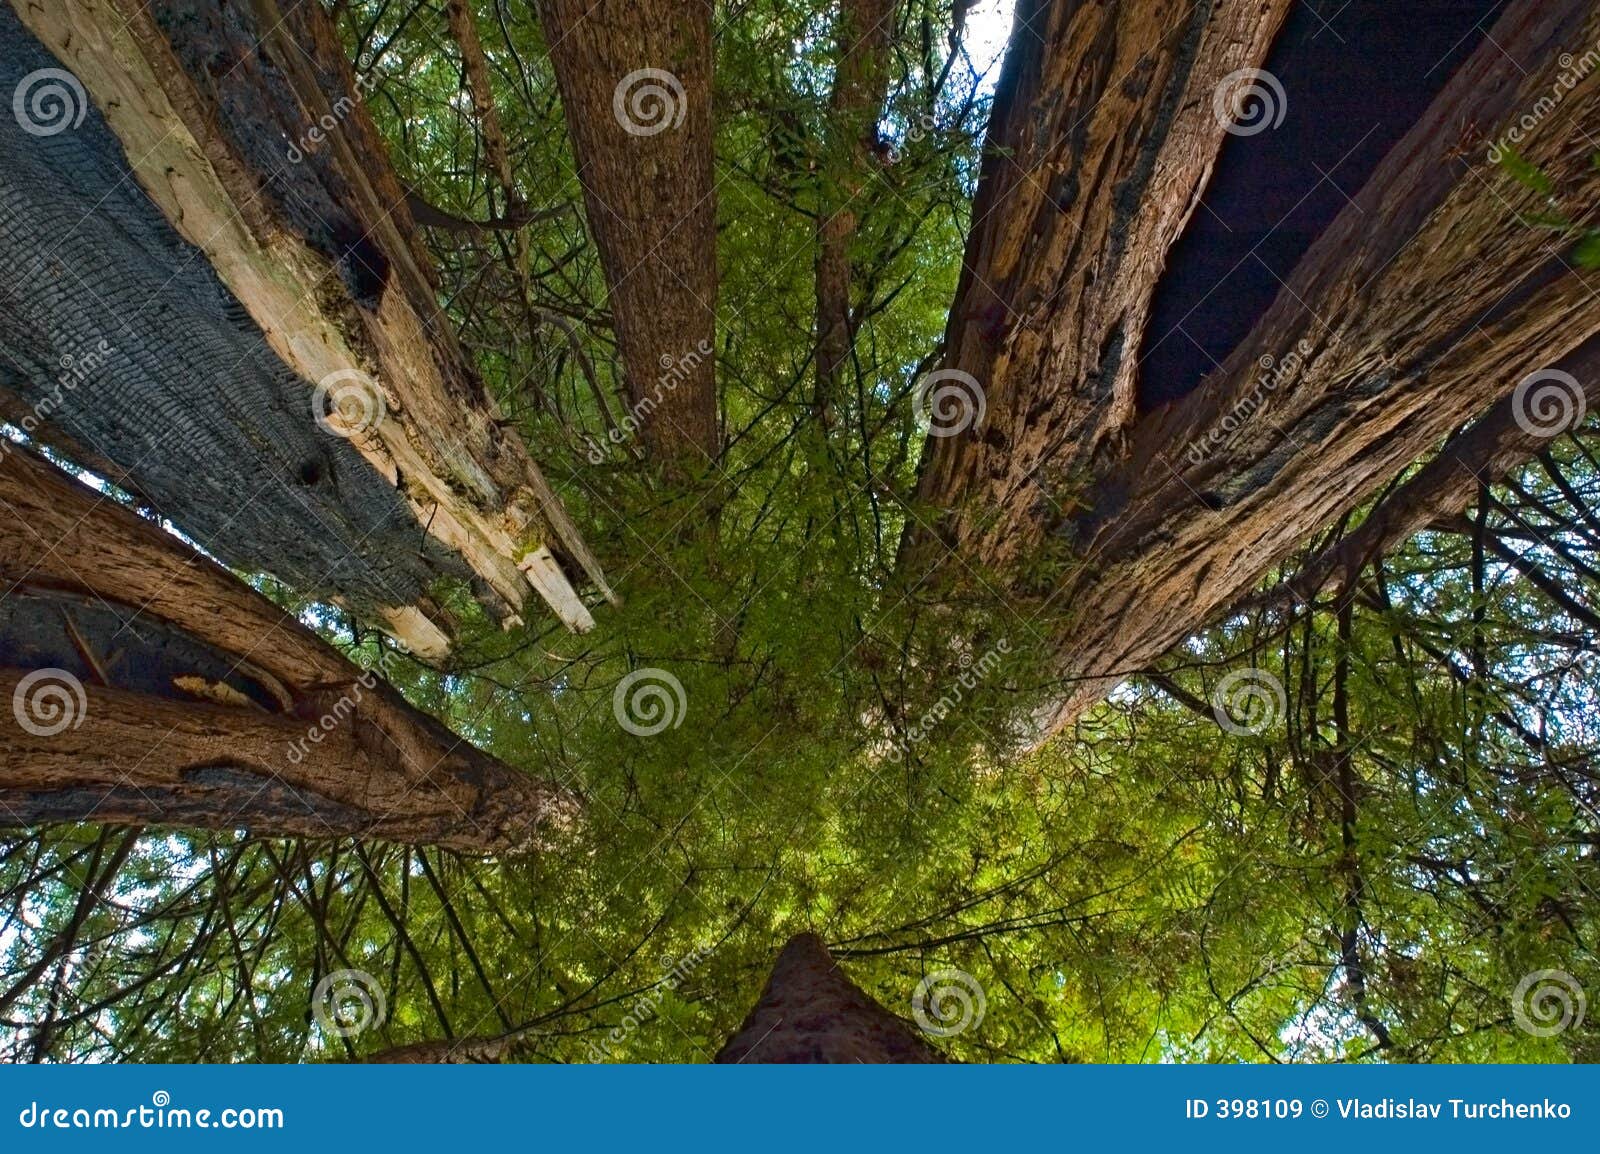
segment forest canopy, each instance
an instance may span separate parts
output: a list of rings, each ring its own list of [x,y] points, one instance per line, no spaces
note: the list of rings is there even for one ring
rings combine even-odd
[[[1576,123],[1599,97],[1584,72],[1518,144],[1458,132],[1526,122],[1527,95],[1600,40],[1588,5],[1488,5],[1381,147],[1353,161],[1303,257],[1235,288],[1176,247],[1253,154],[1326,99],[1307,45],[1340,6],[1030,1],[1002,3],[776,0],[637,6],[644,31],[589,21],[570,0],[282,0],[317,10],[345,72],[308,50],[302,73],[348,94],[263,153],[246,149],[257,114],[219,65],[250,30],[196,38],[192,75],[213,74],[219,132],[259,182],[275,227],[324,259],[328,316],[392,316],[402,292],[465,370],[500,436],[525,446],[563,515],[529,517],[557,577],[520,605],[484,566],[444,559],[422,501],[404,558],[357,592],[244,562],[100,456],[5,407],[7,453],[37,452],[230,570],[399,696],[465,742],[561,799],[533,836],[483,852],[446,838],[53,814],[0,829],[0,1057],[15,1061],[710,1061],[747,1016],[786,940],[815,932],[851,981],[949,1058],[972,1062],[1600,1061],[1600,959],[1600,428],[1584,408],[1600,372],[1592,276],[1600,148]],[[324,229],[350,170],[369,144],[393,178],[413,252],[374,255]],[[1138,377],[1175,306],[1158,291],[1167,265],[1233,326],[1184,337],[1222,354],[1154,356],[1162,381]],[[27,581],[5,561],[0,665],[17,666]],[[84,661],[90,713],[116,686],[126,634]],[[1527,65],[1512,83],[1476,52],[1494,12]],[[269,86],[300,68],[264,33],[245,53]],[[150,25],[177,46],[207,4],[162,3]],[[480,454],[465,419],[434,421],[439,460]],[[415,603],[441,651],[420,651],[382,612]],[[1381,6],[1358,1],[1344,18],[1381,42]],[[1330,178],[1307,159],[1293,178],[1307,196]],[[404,342],[350,339],[376,365]],[[1255,87],[1237,102],[1218,85],[1243,68]],[[121,317],[106,323],[110,359],[129,341]],[[339,429],[337,469],[364,467]],[[661,51],[626,55],[634,31]]]

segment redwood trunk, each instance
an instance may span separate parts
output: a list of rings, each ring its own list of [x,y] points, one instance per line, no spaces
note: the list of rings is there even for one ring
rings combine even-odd
[[[570,794],[482,754],[409,705],[373,671],[360,669],[283,610],[161,529],[9,444],[0,461],[0,695],[7,708],[0,725],[0,822],[23,825],[62,820],[248,830],[271,835],[364,836],[478,852],[508,852],[536,845],[542,829],[568,824],[576,809]]]
[[[719,431],[712,355],[717,285],[712,110],[712,5],[652,0],[540,0],[539,9],[575,153],[589,224],[600,254],[633,409],[648,447],[668,468],[705,469],[718,455]]]

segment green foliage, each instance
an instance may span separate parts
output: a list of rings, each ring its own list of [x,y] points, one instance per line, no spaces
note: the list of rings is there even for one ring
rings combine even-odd
[[[1345,1059],[1533,1061],[1600,1058],[1599,1016],[1545,1040],[1514,1026],[1511,995],[1526,973],[1560,969],[1597,991],[1596,654],[1585,627],[1458,531],[1424,533],[1362,576],[1345,630],[1335,603],[1259,609],[1198,635],[1055,741],[1035,743],[1038,712],[1062,691],[1050,641],[1066,626],[1046,599],[1073,553],[1052,542],[1024,574],[1036,602],[1001,597],[993,575],[967,571],[935,589],[896,574],[921,439],[909,400],[918,371],[940,340],[957,278],[988,87],[943,57],[948,5],[903,4],[885,131],[899,157],[874,172],[858,203],[856,363],[849,389],[821,422],[811,392],[812,265],[832,63],[827,4],[769,0],[720,25],[717,54],[719,333],[715,354],[730,448],[713,483],[674,489],[606,434],[624,398],[599,262],[577,211],[547,217],[513,234],[431,234],[444,304],[503,410],[533,448],[627,600],[581,638],[542,622],[502,633],[462,590],[447,598],[466,638],[447,673],[392,655],[382,665],[411,700],[508,763],[575,788],[586,804],[583,822],[539,852],[498,862],[393,846],[147,832],[66,948],[34,981],[21,980],[65,926],[119,832],[60,828],[0,841],[0,983],[19,985],[0,1032],[8,1057],[326,1061],[442,1037],[506,1036],[522,1060],[706,1060],[737,1025],[789,934],[818,929],[862,988],[904,1016],[924,975],[954,966],[984,989],[984,1019],[943,1044],[962,1059],[1038,1061]],[[502,213],[440,13],[361,2],[339,9],[351,56],[374,81],[368,102],[413,187],[447,212],[482,221]],[[480,4],[479,16],[520,193],[535,209],[578,202],[560,107],[531,5]],[[1491,523],[1589,605],[1600,604],[1599,476],[1589,437],[1515,479]],[[364,1032],[341,1039],[311,1013],[318,983],[341,969],[372,974],[387,1012]],[[1284,694],[1267,727],[1242,735],[1221,726],[1211,704],[1222,676],[1249,668],[1272,675]],[[673,723],[646,737],[621,725],[615,693],[629,673],[659,669],[682,687]],[[305,615],[370,663],[383,643],[321,606]],[[1547,196],[1542,174],[1508,153],[1506,172]],[[1576,239],[1579,262],[1595,258],[1593,235]]]

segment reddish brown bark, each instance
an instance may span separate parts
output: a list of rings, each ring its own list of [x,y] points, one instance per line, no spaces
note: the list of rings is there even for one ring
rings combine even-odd
[[[808,933],[791,938],[780,954],[765,989],[738,1032],[717,1052],[717,1063],[938,1063],[948,1059],[925,1041],[915,1026],[885,1009],[846,978],[819,937]]]
[[[575,153],[588,219],[603,265],[617,337],[637,421],[651,452],[669,468],[703,469],[718,456],[720,438],[712,355],[717,284],[711,93],[713,8],[707,3],[676,4],[659,0],[540,0],[539,9]]]
[[[563,788],[528,777],[474,749],[404,701],[383,679],[356,666],[285,611],[151,523],[12,445],[0,458],[0,606],[9,627],[0,634],[1,699],[10,705],[0,725],[0,823],[21,824],[68,820],[249,830],[275,835],[366,836],[480,852],[506,852],[534,846],[542,830],[571,822],[575,802]],[[44,663],[73,675],[47,679],[68,687],[51,712],[37,682],[18,693],[18,683]],[[54,649],[39,622],[45,615],[62,618],[74,647]],[[15,668],[18,658],[32,655],[32,669]]]
[[[874,166],[879,162],[877,124],[888,86],[888,49],[894,29],[895,0],[844,0],[835,19],[836,69],[830,104],[817,237],[818,249],[815,272],[818,406],[827,420],[853,345],[851,318],[852,273],[850,247],[858,229],[861,206],[856,203]]]
[[[968,554],[1003,569],[1037,551],[1051,513],[1075,500],[1069,490],[1102,442],[1120,443],[1134,417],[1135,362],[1156,282],[1213,166],[1226,130],[1214,112],[1214,92],[1229,74],[1260,64],[1289,7],[1289,0],[1225,0],[1205,5],[1179,0],[1141,0],[1115,5],[1022,0],[998,90],[958,293],[949,318],[941,369],[968,375],[982,392],[987,413],[980,425],[958,435],[929,439],[918,497],[946,511],[940,531]]]
[[[1600,10],[1579,1],[1517,0],[1350,205],[1311,249],[1261,323],[1195,395],[1138,423],[1126,457],[1092,477],[1093,509],[1074,519],[1056,517],[1049,531],[1076,540],[1076,555],[1052,596],[1068,617],[1061,625],[1063,672],[1078,687],[1056,720],[1063,720],[1234,603],[1314,530],[1346,511],[1512,390],[1530,373],[1552,366],[1600,330],[1600,308],[1589,278],[1528,221],[1551,209],[1550,200],[1487,161],[1490,143],[1558,86],[1561,54],[1600,39]],[[1578,84],[1532,127],[1518,146],[1525,161],[1543,171],[1577,231],[1600,223],[1600,177],[1584,127],[1600,112],[1600,85]],[[1279,366],[1272,390],[1261,387],[1264,358]]]

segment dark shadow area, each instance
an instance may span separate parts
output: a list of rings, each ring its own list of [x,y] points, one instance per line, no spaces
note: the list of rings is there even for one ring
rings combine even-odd
[[[1297,0],[1264,68],[1280,80],[1287,99],[1282,123],[1254,134],[1228,137],[1212,180],[1186,230],[1173,249],[1167,271],[1157,291],[1141,360],[1138,400],[1144,411],[1191,393],[1264,315],[1305,251],[1343,209],[1481,41],[1506,2],[1498,0]]]

